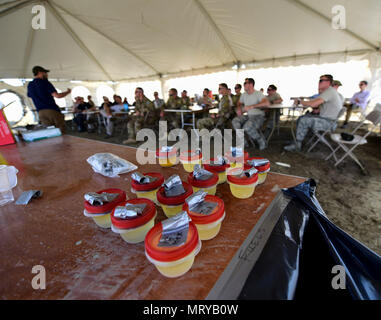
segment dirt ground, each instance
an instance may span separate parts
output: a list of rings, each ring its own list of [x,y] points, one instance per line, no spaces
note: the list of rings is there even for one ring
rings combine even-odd
[[[260,151],[253,147],[246,149],[251,156],[259,156],[268,158],[271,162],[271,171],[276,172],[315,179],[317,183],[317,198],[329,219],[339,227],[381,256],[381,137],[379,133],[372,133],[368,138],[368,143],[362,146],[357,147],[354,152],[367,169],[365,175],[349,156],[336,169],[333,160],[325,161],[324,159],[329,153],[329,149],[325,146],[320,144],[310,153],[303,152],[297,153],[285,152],[282,147],[291,141],[290,129],[281,128],[279,135],[275,132],[267,149]],[[119,144],[127,137],[116,136],[105,140],[105,134],[91,133],[78,133],[69,126],[67,134]],[[289,163],[290,168],[279,166],[275,162]]]

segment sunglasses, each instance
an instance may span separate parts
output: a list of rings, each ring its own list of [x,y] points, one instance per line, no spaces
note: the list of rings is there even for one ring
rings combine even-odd
[[[331,81],[327,79],[320,79],[319,82],[320,83],[324,81]]]

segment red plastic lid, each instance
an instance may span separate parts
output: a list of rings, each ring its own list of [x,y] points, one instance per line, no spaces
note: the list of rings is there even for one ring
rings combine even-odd
[[[156,156],[162,158],[169,158],[173,156],[176,156],[177,154],[177,149],[175,148],[174,147],[171,151],[167,152],[161,152],[160,149],[157,149],[156,152]]]
[[[243,158],[241,157],[233,157],[231,152],[227,152],[225,155],[227,159],[228,158],[229,161],[236,161],[238,158],[239,160]],[[249,155],[247,151],[244,151],[244,159],[242,160],[246,161],[249,157]]]
[[[194,178],[193,173],[192,171],[188,176],[188,182],[193,186],[199,188],[205,188],[210,187],[217,184],[219,178],[217,173],[215,172],[210,172],[213,174],[210,179],[204,180],[198,180]]]
[[[242,168],[236,168],[231,170],[230,170],[228,175],[227,176],[228,181],[235,184],[240,185],[249,185],[254,183],[257,182],[258,178],[258,173],[255,174],[250,177],[249,178],[244,175],[243,176],[235,175],[233,175],[239,173],[237,172],[242,172]]]
[[[126,200],[126,192],[120,189],[105,189],[97,192],[96,193],[100,194],[104,192],[109,193],[117,193],[118,195],[113,201],[105,204],[101,206],[95,206],[91,205],[88,201],[84,200],[84,205],[87,212],[92,213],[103,213],[110,212],[120,203]]]
[[[260,172],[266,171],[266,170],[270,169],[270,162],[268,162],[268,163],[262,166],[256,166],[255,168]],[[251,167],[248,163],[247,165],[247,161],[252,160],[265,159],[261,157],[251,157],[247,159],[246,158],[244,168],[247,169],[251,168],[252,166]]]
[[[201,151],[198,155],[194,150],[189,150],[180,153],[180,160],[187,161],[193,161],[198,160],[202,158],[202,154]]]
[[[181,259],[185,257],[195,250],[199,242],[199,238],[197,229],[194,223],[190,221],[189,224],[189,228],[186,243],[180,246],[168,247],[159,247],[158,244],[162,234],[162,224],[161,222],[155,225],[147,234],[145,240],[145,248],[146,252],[152,259],[163,262],[168,262],[175,261]]]
[[[115,207],[111,214],[111,221],[114,226],[120,229],[125,229],[136,228],[145,224],[151,220],[156,214],[156,209],[154,204],[151,200],[144,198],[137,198],[122,202],[119,206],[123,206],[128,203],[135,204],[147,204],[143,211],[142,215],[136,217],[131,219],[121,219],[114,216]]]
[[[230,167],[230,164],[229,164],[225,163],[227,164],[216,166],[217,165],[203,164],[203,165],[205,169],[212,172],[216,172],[218,173],[226,171],[227,168]],[[213,158],[209,160],[211,161],[209,162],[213,162],[217,160],[218,159]]]
[[[216,221],[222,217],[225,211],[224,203],[222,199],[221,199],[216,196],[210,195],[206,195],[205,200],[205,202],[208,202],[217,203],[217,206],[210,215],[205,215],[200,213],[189,211],[189,207],[187,203],[185,202],[183,206],[183,210],[187,212],[192,221],[197,224],[208,224]]]
[[[148,191],[153,190],[161,186],[164,182],[164,177],[161,173],[157,173],[153,172],[151,173],[144,173],[144,175],[157,178],[156,179],[156,180],[150,183],[145,184],[141,184],[132,179],[131,180],[131,187],[137,191]]]
[[[190,196],[193,192],[193,188],[190,184],[186,182],[182,182],[182,184],[185,190],[185,193],[178,196],[172,197],[167,197],[165,194],[164,186],[159,189],[157,193],[157,200],[161,203],[165,205],[180,205],[184,203],[186,198]]]

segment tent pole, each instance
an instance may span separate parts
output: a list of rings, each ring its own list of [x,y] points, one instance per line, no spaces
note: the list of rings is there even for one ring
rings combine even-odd
[[[67,23],[54,7],[53,7],[49,1],[46,1],[47,6],[50,10],[57,20],[72,38],[77,44],[84,52],[102,71],[106,76],[108,80],[113,80],[109,73],[108,73],[87,47],[78,36],[74,31]]]

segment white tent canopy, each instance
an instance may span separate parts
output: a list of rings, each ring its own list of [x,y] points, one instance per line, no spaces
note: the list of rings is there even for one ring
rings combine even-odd
[[[51,70],[50,77],[55,79],[111,81],[153,79],[217,71],[245,64],[270,66],[340,61],[355,57],[368,58],[375,69],[379,68],[381,39],[380,29],[381,13],[381,1],[377,0],[234,0],[79,0],[48,0],[44,1],[22,0],[0,0],[0,36],[1,40],[0,61],[0,78],[32,78],[31,70],[34,65],[41,65]],[[46,10],[46,29],[33,30],[31,22],[34,16],[31,9],[36,5],[42,5]],[[331,26],[332,8],[336,5],[342,5],[345,10],[346,29],[337,30]]]

